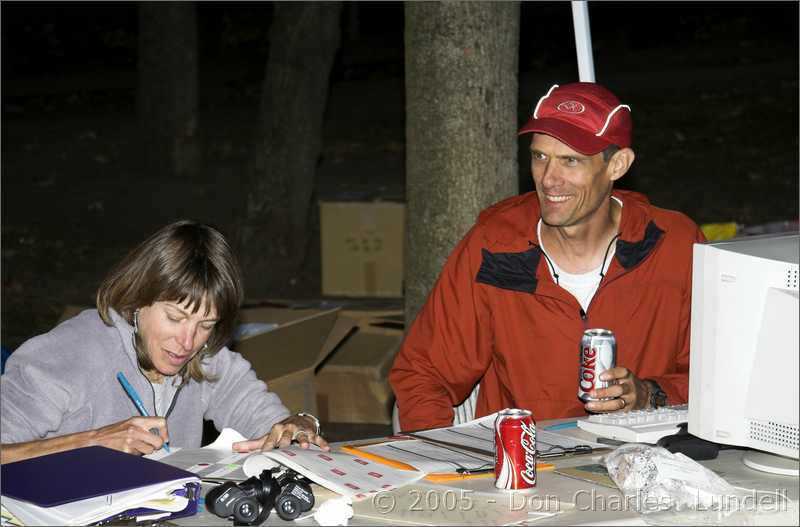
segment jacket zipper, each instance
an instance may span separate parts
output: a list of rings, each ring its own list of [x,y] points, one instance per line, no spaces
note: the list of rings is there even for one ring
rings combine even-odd
[[[579,316],[583,323],[584,330],[589,329],[589,321],[588,312],[597,295],[606,285],[631,272],[645,262],[659,247],[663,241],[663,236],[657,242],[655,247],[646,255],[647,256],[630,269],[625,269],[620,273],[607,281],[605,280],[606,276],[602,277],[597,289],[592,298],[586,310],[579,306]],[[540,250],[545,258],[547,259],[547,257],[540,245],[528,239],[528,246],[537,246]],[[547,265],[550,265],[549,260],[546,260]],[[565,301],[565,300],[556,298],[556,300]],[[536,294],[535,292],[530,294]]]
[[[588,305],[586,311],[580,308],[579,313],[580,317],[584,324],[584,329],[588,329],[589,324],[588,319],[588,312],[591,306],[601,289],[607,286],[607,284],[612,282],[623,276],[628,274],[641,265],[657,250],[663,241],[663,235],[653,248],[647,255],[647,256],[634,266],[629,269],[624,269],[624,271],[613,277],[609,280],[605,282],[605,275],[601,280],[596,291]]]

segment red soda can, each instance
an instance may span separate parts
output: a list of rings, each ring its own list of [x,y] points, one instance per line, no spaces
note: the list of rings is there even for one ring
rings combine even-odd
[[[505,409],[498,413],[495,423],[495,465],[496,487],[502,489],[523,489],[536,487],[536,465],[537,459],[535,422],[532,417],[532,411],[521,409]]]
[[[578,397],[583,403],[594,399],[589,396],[589,392],[594,389],[606,388],[612,383],[598,379],[600,374],[616,366],[616,340],[613,332],[605,329],[590,329],[585,331],[581,340],[579,360]]]

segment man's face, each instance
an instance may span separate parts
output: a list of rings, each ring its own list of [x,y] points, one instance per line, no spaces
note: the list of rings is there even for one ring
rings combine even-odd
[[[552,227],[568,227],[588,223],[600,206],[607,200],[612,188],[612,181],[601,153],[590,156],[577,152],[567,145],[552,137],[541,133],[534,133],[531,144],[531,170],[540,205],[543,222]]]

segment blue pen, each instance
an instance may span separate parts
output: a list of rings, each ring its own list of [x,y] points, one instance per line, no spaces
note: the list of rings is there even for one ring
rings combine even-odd
[[[558,423],[548,426],[544,427],[544,430],[552,431],[555,430],[559,430],[577,427],[577,421],[565,421],[567,422]]]
[[[149,415],[139,395],[127,379],[122,372],[118,372],[116,377],[137,408],[142,417],[147,417]],[[159,435],[158,429],[154,427],[149,430],[155,435]],[[169,453],[170,451],[167,441],[162,447]]]

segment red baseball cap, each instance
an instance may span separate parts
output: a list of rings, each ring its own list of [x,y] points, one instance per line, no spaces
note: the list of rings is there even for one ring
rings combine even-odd
[[[555,85],[539,100],[531,118],[519,131],[519,135],[532,132],[540,132],[556,138],[581,153],[588,155],[594,155],[613,145],[623,148],[631,146],[632,119],[630,107],[622,104],[610,91],[596,83],[580,82],[561,86]]]

